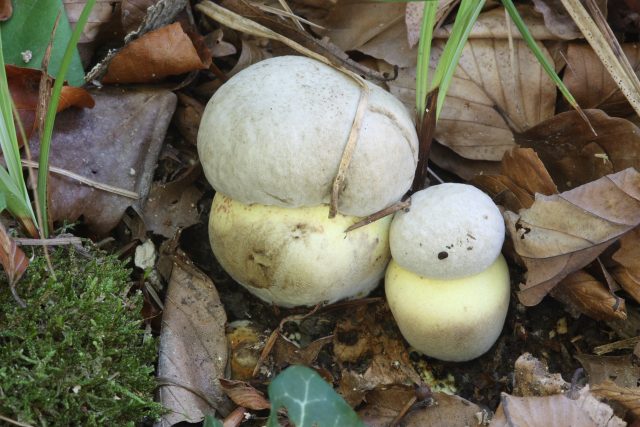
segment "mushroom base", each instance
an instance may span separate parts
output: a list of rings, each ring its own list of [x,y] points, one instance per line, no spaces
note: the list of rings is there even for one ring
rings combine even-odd
[[[510,295],[510,284],[508,268],[505,259],[500,255],[493,264],[483,271],[475,275],[462,278],[449,280],[424,278],[404,269],[392,260],[387,269],[385,281],[385,291],[390,308],[402,334],[412,347],[428,356],[447,361],[463,362],[476,358],[488,351],[500,335],[508,310]]]
[[[245,205],[217,192],[214,199],[209,220],[209,236],[214,255],[231,277],[258,297],[267,302],[286,307],[334,302],[342,299],[365,296],[376,287],[383,275],[390,256],[388,234],[391,218],[388,217],[348,233],[344,230],[360,219],[356,217],[338,215],[332,219],[328,218],[329,207],[325,205],[292,209],[255,204]]]

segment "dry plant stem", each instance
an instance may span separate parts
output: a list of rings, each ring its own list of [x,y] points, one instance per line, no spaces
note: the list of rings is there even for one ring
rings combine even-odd
[[[196,9],[212,19],[224,24],[234,30],[278,41],[302,54],[319,61],[340,71],[352,79],[360,86],[361,92],[360,97],[348,139],[342,156],[337,174],[333,182],[331,196],[329,218],[334,217],[337,212],[339,194],[342,189],[344,178],[352,157],[359,134],[363,116],[366,111],[369,93],[369,88],[361,77],[353,72],[341,66],[336,66],[324,56],[317,53],[288,38],[281,35],[255,22],[241,16],[210,1],[206,0],[196,5]]]
[[[579,0],[561,0],[563,5],[583,34],[593,49],[620,89],[632,106],[638,115],[640,115],[640,93],[636,89],[640,84],[635,73],[629,75],[625,72],[625,68],[620,62],[605,37]]]
[[[64,169],[55,167],[49,167],[50,172],[51,172],[67,177],[89,186],[118,195],[136,200],[140,198],[140,194],[128,190],[95,181]],[[38,164],[31,160],[22,159],[22,164],[29,167],[38,168]]]
[[[395,418],[391,421],[390,426],[391,427],[395,427],[399,425],[402,420],[411,408],[416,402],[418,397],[414,395],[407,401]]]
[[[289,18],[294,19],[298,22],[303,23],[320,30],[326,29],[323,26],[298,16],[290,12],[283,11],[274,7],[259,3],[251,3],[251,5],[265,12],[280,16]],[[300,31],[305,31],[302,27]]]
[[[594,346],[593,353],[597,356],[609,353],[616,350],[625,349],[633,349],[640,341],[640,336],[639,336],[610,343],[595,347]]]
[[[403,209],[409,208],[411,204],[411,199],[406,199],[408,200],[400,201],[365,218],[352,225],[345,230],[345,233],[355,230],[383,218],[396,212]]]
[[[82,239],[75,237],[60,237],[56,238],[41,239],[21,238],[16,238],[12,239],[19,245],[24,246],[35,246],[39,245],[46,246],[73,245],[82,244]]]
[[[38,102],[35,115],[36,115],[36,129],[38,132],[43,129],[48,105],[49,105],[51,95],[52,83],[53,79],[48,75],[48,69],[54,37],[56,33],[60,18],[62,12],[59,12],[54,23],[50,38],[42,60],[41,67],[44,71],[41,76],[39,88]]]
[[[300,31],[304,32],[305,30],[297,16],[295,15],[287,3],[286,0],[278,0],[279,3],[282,7],[290,16],[290,18],[294,24]]]
[[[34,426],[11,419],[0,415],[0,420],[3,421],[10,423],[10,424],[22,427],[34,427]]]
[[[429,94],[427,101],[427,107],[423,120],[418,122],[419,150],[417,167],[414,180],[412,184],[411,194],[424,188],[426,180],[428,159],[431,145],[435,130],[437,118],[436,112],[436,108],[438,96],[438,90],[437,88]]]

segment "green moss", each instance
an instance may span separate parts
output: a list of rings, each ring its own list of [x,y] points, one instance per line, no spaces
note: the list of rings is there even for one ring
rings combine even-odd
[[[18,292],[28,304],[26,309],[20,308],[12,298],[5,280],[0,281],[0,415],[23,422],[38,425],[88,426],[109,424],[116,425],[132,425],[144,419],[156,419],[162,412],[162,407],[153,401],[154,380],[152,363],[156,357],[156,341],[149,337],[143,338],[140,313],[142,301],[138,293],[129,292],[129,271],[114,257],[97,256],[90,260],[80,256],[73,250],[60,249],[52,253],[56,280],[48,273],[43,257],[39,256],[33,260],[25,276],[18,285]]]

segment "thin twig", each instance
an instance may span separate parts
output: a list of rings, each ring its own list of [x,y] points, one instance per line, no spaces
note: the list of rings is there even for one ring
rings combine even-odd
[[[11,424],[22,427],[34,427],[33,425],[20,422],[0,415],[0,420],[5,421]]]
[[[50,166],[49,171],[72,179],[89,186],[108,192],[133,199],[139,199],[140,195],[135,192],[106,184],[98,182],[64,169]],[[38,164],[36,162],[22,159],[22,165],[38,168]]]
[[[294,18],[298,21],[320,30],[326,30],[323,26],[298,16],[293,13],[288,11],[284,11],[265,4],[257,3],[250,3],[255,7],[266,12],[281,16],[290,18]],[[303,27],[299,29],[304,30]]]
[[[352,225],[345,230],[345,234],[349,232],[367,225],[378,220],[394,213],[400,210],[410,207],[411,203],[411,198],[403,201],[400,201],[391,206],[381,210],[375,213]]]
[[[298,19],[298,18],[293,12],[287,3],[286,0],[278,0],[279,4],[283,7],[283,9],[291,15],[290,18],[298,29],[299,30],[303,32],[305,31],[304,28]]]
[[[73,245],[82,244],[82,239],[77,237],[60,237],[56,238],[41,239],[25,238],[16,238],[12,239],[19,245],[24,246],[35,246],[39,245],[46,246]]]

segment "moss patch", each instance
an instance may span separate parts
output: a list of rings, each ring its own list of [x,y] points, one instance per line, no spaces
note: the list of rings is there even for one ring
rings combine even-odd
[[[91,259],[84,258],[71,249],[58,249],[52,255],[56,279],[49,274],[43,257],[37,255],[18,286],[18,292],[28,305],[26,309],[20,308],[12,298],[5,280],[0,283],[0,415],[35,425],[78,425],[87,426],[111,424],[116,425],[131,425],[144,419],[156,419],[162,412],[162,407],[153,401],[154,382],[152,362],[156,359],[156,341],[148,337],[143,340],[140,312],[142,302],[140,294],[129,292],[129,272],[117,258],[99,255]]]

